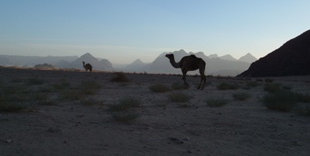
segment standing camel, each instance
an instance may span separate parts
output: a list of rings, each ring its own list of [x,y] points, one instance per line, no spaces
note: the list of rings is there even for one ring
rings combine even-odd
[[[83,66],[86,72],[89,71],[91,72],[92,70],[92,65],[88,63],[86,65],[84,61],[83,60],[82,64],[83,62]]]
[[[205,66],[206,64],[204,60],[195,56],[196,55],[184,56],[177,64],[175,61],[174,55],[172,54],[167,54],[165,55],[170,61],[171,65],[175,68],[181,68],[183,76],[182,77],[183,80],[185,85],[189,85],[188,84],[186,81],[186,73],[189,71],[193,71],[199,69],[201,80],[199,86],[196,88],[201,90],[204,88],[206,80],[206,77],[204,73],[205,71]]]

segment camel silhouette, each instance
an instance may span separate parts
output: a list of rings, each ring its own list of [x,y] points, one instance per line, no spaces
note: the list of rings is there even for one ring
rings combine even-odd
[[[204,89],[205,84],[206,80],[206,77],[204,73],[205,71],[205,66],[206,64],[204,60],[195,56],[195,55],[184,56],[177,64],[175,61],[175,59],[173,54],[167,54],[165,55],[170,61],[171,65],[175,68],[181,68],[182,74],[183,74],[182,78],[184,82],[184,84],[188,86],[188,84],[186,81],[186,73],[189,71],[193,71],[199,69],[201,80],[199,86],[196,88],[199,89]]]
[[[92,70],[92,65],[88,63],[86,65],[84,61],[83,60],[82,64],[83,62],[83,66],[86,72],[88,71],[91,72]]]

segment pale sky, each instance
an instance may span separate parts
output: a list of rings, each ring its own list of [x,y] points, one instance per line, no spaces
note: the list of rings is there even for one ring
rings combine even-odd
[[[206,55],[213,54],[223,55],[230,54],[237,58],[249,52],[256,57],[262,57],[279,47],[285,42],[310,28],[310,0],[304,0],[176,0],[0,0],[0,54],[18,55],[59,56],[79,56],[87,52],[91,53],[96,57],[106,58],[114,64],[124,64],[129,63],[139,58],[145,62],[150,62],[163,52],[173,51],[181,49],[196,52],[203,51]]]

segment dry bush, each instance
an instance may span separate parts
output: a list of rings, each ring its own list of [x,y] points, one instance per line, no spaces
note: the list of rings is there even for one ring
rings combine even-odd
[[[225,105],[229,102],[225,99],[210,99],[206,100],[207,105],[210,107],[220,107]]]
[[[132,97],[123,97],[125,98],[121,98],[118,102],[119,103],[110,106],[109,110],[113,112],[121,111],[125,111],[130,109],[132,108],[139,107],[141,106],[141,102],[139,100]]]
[[[246,81],[245,87],[244,85],[243,89],[247,89],[246,90],[254,88],[260,85],[261,84],[256,81],[248,81],[247,83]]]
[[[112,115],[113,119],[118,122],[125,123],[130,123],[134,121],[139,117],[141,116],[136,112],[113,112]]]
[[[79,86],[80,87],[78,87],[81,92],[81,94],[92,95],[96,93],[101,87],[101,85],[95,81],[82,81]]]
[[[55,90],[59,91],[60,90],[68,89],[72,86],[71,85],[68,81],[67,83],[67,80],[63,80],[65,79],[61,80],[59,80],[61,81],[52,85]]]
[[[301,94],[300,93],[296,93],[288,90],[281,89],[268,93],[270,94],[265,95],[262,100],[266,107],[273,110],[288,112],[293,110],[294,108],[298,106],[298,103],[303,103],[303,102],[307,103],[310,102],[310,96]]]
[[[234,99],[239,101],[243,101],[251,97],[251,95],[247,93],[243,92],[238,92],[240,93],[234,93],[233,96]]]
[[[185,85],[184,83],[176,83],[178,82],[174,83],[171,85],[171,88],[174,90],[182,90],[190,88],[189,87],[189,85]]]
[[[129,80],[126,75],[122,72],[117,72],[115,73],[114,74],[114,75],[111,80],[113,82],[129,82]]]
[[[219,84],[218,83],[217,88],[220,90],[234,90],[239,88],[239,86],[235,84],[232,84],[224,82]]]
[[[264,85],[264,90],[271,93],[276,92],[283,90],[283,86],[281,84],[277,83],[268,83]]]
[[[139,100],[132,97],[125,97],[121,99],[120,99],[117,104],[113,105],[110,106],[109,111],[113,112],[112,113],[112,116],[115,121],[126,123],[129,123],[135,120],[140,116],[140,115],[133,109],[141,106],[141,102]]]
[[[177,93],[172,93],[168,95],[168,98],[171,100],[169,101],[180,103],[189,102],[192,97],[184,93],[180,92],[175,92]]]
[[[80,99],[80,103],[87,106],[99,105],[103,105],[103,101],[97,100],[93,98],[86,98],[81,100]]]
[[[149,87],[149,88],[152,92],[161,93],[167,92],[171,90],[166,86],[162,84],[156,84]]]
[[[25,81],[27,85],[42,85],[44,82],[44,80],[37,78],[28,78],[30,79],[26,79],[26,81]]]

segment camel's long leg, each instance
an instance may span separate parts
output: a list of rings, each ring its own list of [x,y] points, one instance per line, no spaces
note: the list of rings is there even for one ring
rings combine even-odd
[[[186,76],[187,70],[183,69],[182,70],[182,74],[183,74],[182,78],[184,82],[185,85],[188,86],[188,83],[186,81]]]
[[[205,84],[206,80],[206,77],[204,73],[205,71],[205,66],[201,67],[203,68],[199,68],[199,70],[201,78],[200,85],[199,83],[198,89],[202,89],[200,90],[204,89]]]

